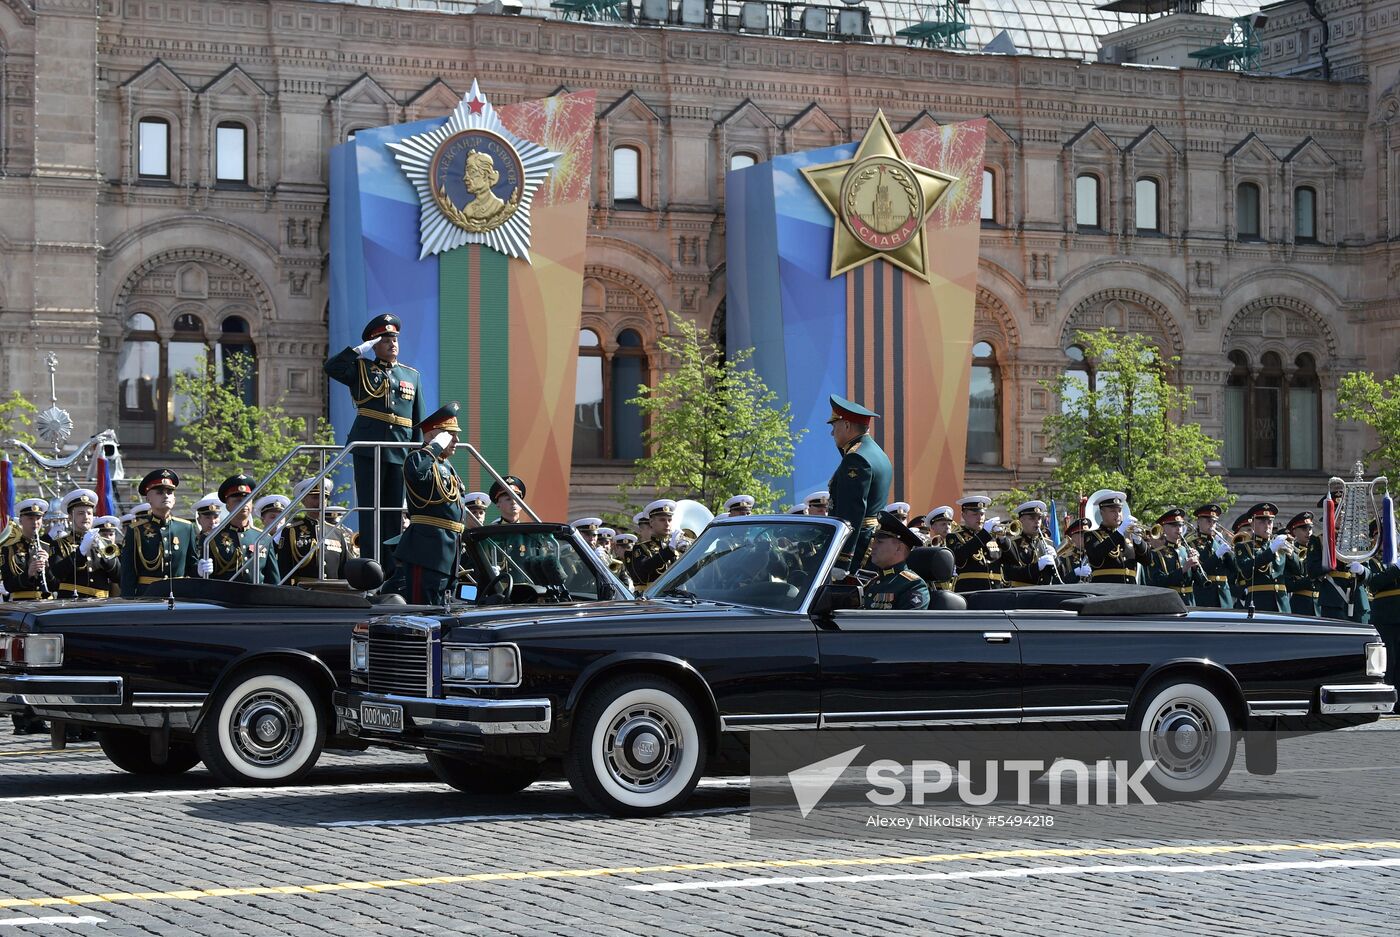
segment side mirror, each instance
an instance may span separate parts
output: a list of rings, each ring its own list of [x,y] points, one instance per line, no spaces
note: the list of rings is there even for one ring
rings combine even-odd
[[[820,588],[810,608],[811,615],[826,616],[838,611],[859,609],[863,603],[859,584],[841,582],[826,584]]]
[[[478,588],[475,584],[462,583],[457,586],[456,597],[459,601],[475,603],[478,596]]]

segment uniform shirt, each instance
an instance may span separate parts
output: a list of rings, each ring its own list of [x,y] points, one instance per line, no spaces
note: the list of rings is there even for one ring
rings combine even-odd
[[[304,514],[285,529],[278,547],[278,569],[284,574],[291,573],[290,584],[297,584],[299,580],[317,580],[321,572],[321,561],[318,557],[318,548],[324,555],[324,579],[342,579],[345,561],[356,556],[350,531],[339,525],[327,524],[325,535],[318,535],[319,524],[316,513]]]
[[[1227,551],[1223,557],[1215,555],[1216,542],[1212,536],[1197,531],[1187,538],[1187,543],[1198,552],[1205,581],[1196,586],[1195,603],[1198,607],[1211,608],[1232,608],[1234,604],[1232,585],[1239,577],[1238,564],[1233,550]]]
[[[213,564],[211,579],[253,583],[255,567],[252,563],[239,574],[239,569],[255,550],[259,553],[258,567],[261,576],[257,581],[262,584],[277,584],[280,577],[272,541],[250,526],[240,529],[228,526],[213,536],[209,544],[209,556]],[[208,538],[201,537],[201,556],[203,541]]]
[[[97,538],[90,550],[88,558],[81,555],[80,548],[83,536],[70,533],[53,542],[47,548],[51,553],[48,568],[55,583],[57,597],[65,599],[102,599],[118,595],[120,591],[120,565],[114,540],[106,538]]]
[[[1002,584],[1002,545],[985,530],[959,527],[950,531],[946,538],[947,546],[954,555],[956,573],[955,590],[960,593],[996,588]]]
[[[1292,608],[1283,580],[1287,562],[1286,550],[1272,551],[1269,540],[1263,540],[1252,536],[1234,547],[1244,586],[1244,602],[1247,607],[1251,600],[1256,610],[1289,612]]]
[[[1185,566],[1179,550],[1175,546],[1165,545],[1154,549],[1149,554],[1147,566],[1147,580],[1150,585],[1171,589],[1179,594],[1186,605],[1195,606],[1195,591],[1197,587],[1208,582],[1204,573],[1199,566],[1188,570]]]
[[[631,552],[628,565],[628,572],[641,590],[647,588],[660,578],[679,558],[679,553],[668,544],[656,539],[650,539],[638,543]]]
[[[865,588],[863,607],[867,609],[883,609],[906,610],[928,608],[930,597],[928,586],[921,577],[908,569],[906,563],[901,563],[880,571],[880,576]]]
[[[0,549],[0,574],[11,601],[40,600],[52,598],[57,581],[53,576],[52,552],[48,544],[22,538]],[[46,552],[50,552],[50,563],[43,574],[31,577],[28,571],[30,562],[41,544]]]
[[[1109,582],[1126,583],[1136,583],[1138,562],[1137,550],[1133,542],[1116,530],[1099,527],[1084,534],[1086,559],[1092,570],[1090,580],[1097,583]]]
[[[391,365],[376,358],[372,361],[364,358],[351,346],[324,362],[323,370],[330,378],[348,386],[356,409],[356,417],[347,436],[347,442],[376,441],[405,443],[417,440],[419,433],[414,429],[424,418],[420,394],[421,380],[418,370],[401,363]],[[404,448],[387,448],[382,451],[385,462],[400,464],[406,461]]]
[[[194,548],[198,528],[192,522],[174,517],[162,520],[151,515],[132,522],[122,546],[121,561],[122,594],[126,597],[136,597],[146,585],[168,578],[192,577],[196,575],[197,555]]]
[[[1308,558],[1314,549],[1321,551],[1321,539],[1315,534],[1294,549],[1285,549],[1285,560],[1284,583],[1289,594],[1291,613],[1318,617],[1320,613],[1320,584],[1317,576],[1309,567]]]
[[[844,520],[851,525],[853,532],[843,545],[836,561],[837,566],[853,571],[865,563],[879,513],[887,502],[892,478],[892,466],[886,454],[868,433],[850,442],[842,451],[842,458],[828,485],[831,501],[830,516]]]
[[[433,443],[410,452],[404,464],[404,484],[411,526],[400,536],[394,555],[397,562],[424,567],[443,575],[454,575],[457,568],[457,551],[464,528],[464,507],[461,502],[462,484],[454,466],[441,455],[442,449]]]

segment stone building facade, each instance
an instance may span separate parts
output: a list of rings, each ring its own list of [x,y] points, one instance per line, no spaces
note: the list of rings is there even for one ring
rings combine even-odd
[[[1361,431],[1330,419],[1339,375],[1361,367],[1393,374],[1400,348],[1400,18],[1396,5],[1322,0],[1320,25],[1302,1],[1272,7],[1263,65],[1302,72],[1327,33],[1331,77],[1280,77],[781,38],[657,26],[628,26],[300,0],[0,0],[0,387],[47,396],[46,353],[60,356],[59,394],[81,431],[117,425],[130,465],[158,463],[173,434],[172,374],[204,354],[256,360],[256,397],[313,417],[326,409],[328,149],[361,128],[447,113],[475,77],[498,105],[545,95],[561,88],[598,90],[594,199],[588,236],[578,441],[572,507],[579,512],[613,507],[611,494],[637,447],[637,426],[618,389],[665,368],[655,349],[671,309],[722,335],[725,286],[724,173],[731,165],[858,138],[880,107],[897,127],[991,117],[977,310],[970,485],[997,491],[1047,471],[1043,418],[1059,404],[1037,383],[1075,366],[1074,330],[1104,325],[1151,335],[1195,392],[1191,417],[1224,438],[1231,489],[1302,500],[1369,446]]]

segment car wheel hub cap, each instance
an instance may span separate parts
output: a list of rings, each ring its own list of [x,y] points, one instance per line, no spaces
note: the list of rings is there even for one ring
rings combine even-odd
[[[1185,779],[1195,777],[1205,769],[1215,751],[1214,727],[1210,715],[1192,700],[1173,700],[1160,709],[1151,727],[1152,756],[1162,770],[1175,777]]]
[[[304,727],[298,707],[282,693],[270,690],[260,690],[246,696],[234,710],[230,721],[231,737],[238,754],[247,762],[262,766],[276,765],[287,759],[297,748],[303,736]]]
[[[658,707],[648,705],[629,708],[613,719],[605,736],[604,751],[606,765],[614,782],[633,792],[644,793],[663,787],[674,775],[683,748],[673,720],[668,713]]]

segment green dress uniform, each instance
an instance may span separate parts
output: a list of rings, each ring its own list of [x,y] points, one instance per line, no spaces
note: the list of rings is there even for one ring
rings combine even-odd
[[[1199,565],[1191,569],[1187,569],[1176,547],[1164,546],[1150,550],[1146,566],[1147,581],[1149,585],[1171,589],[1180,595],[1184,604],[1194,607],[1196,590],[1202,586],[1208,584],[1204,573]]]
[[[58,583],[54,577],[52,564],[37,576],[28,575],[29,566],[34,554],[40,549],[50,553],[50,563],[53,558],[51,548],[41,540],[22,538],[0,549],[0,576],[8,593],[8,601],[26,601],[54,599],[54,591]]]
[[[1291,607],[1284,579],[1287,562],[1286,550],[1275,551],[1270,548],[1269,541],[1253,537],[1235,546],[1235,555],[1245,583],[1245,596],[1246,608],[1251,600],[1257,611],[1291,612]]]
[[[450,591],[458,567],[461,535],[465,528],[461,481],[454,467],[443,455],[444,449],[434,442],[410,453],[404,464],[404,492],[408,507],[410,524],[400,537],[395,550],[395,561],[403,566],[400,579],[405,597],[411,604],[439,604]],[[454,401],[438,410],[420,424],[424,436],[430,438],[440,432],[460,432],[457,420],[459,405]]]
[[[1321,551],[1321,541],[1317,535],[1313,535],[1303,544],[1292,550],[1286,550],[1284,582],[1288,592],[1291,613],[1315,617],[1320,615],[1320,586],[1317,577],[1309,570],[1308,557],[1315,550]]]
[[[354,347],[348,347],[324,362],[323,369],[328,377],[347,386],[356,407],[356,417],[347,436],[347,444],[360,441],[410,443],[421,439],[414,428],[423,421],[420,372],[402,363],[390,364],[377,358],[367,359]],[[357,449],[352,453],[357,504],[360,510],[361,545],[365,556],[378,559],[389,572],[391,551],[383,542],[399,534],[398,511],[402,499],[407,446],[378,449]],[[398,334],[401,329],[397,316],[383,315],[372,319],[361,334],[366,342],[388,334]],[[379,489],[375,488],[375,458],[380,460]],[[382,533],[379,523],[381,512],[370,510],[371,506],[386,509]]]
[[[56,597],[63,599],[104,599],[120,594],[121,571],[114,540],[98,539],[91,545],[88,556],[84,557],[80,549],[83,536],[70,533],[57,539],[47,548],[50,554],[48,569],[56,583]]]
[[[248,583],[277,584],[280,576],[273,544],[262,532],[250,526],[239,528],[229,525],[214,535],[209,545],[209,556],[213,564],[211,579]],[[239,569],[255,550],[259,555],[259,559],[239,573]]]
[[[928,586],[920,576],[908,569],[906,563],[900,563],[887,569],[880,570],[880,577],[865,587],[863,607],[867,609],[887,609],[902,610],[925,609],[929,606],[930,594]]]
[[[1361,622],[1366,621],[1370,611],[1370,604],[1366,586],[1367,581],[1366,570],[1359,577],[1351,571],[1349,562],[1339,560],[1332,569],[1327,568],[1325,551],[1320,546],[1309,549],[1306,565],[1308,571],[1318,584],[1319,600],[1319,614],[1323,617]]]
[[[309,511],[285,528],[278,546],[277,559],[279,572],[291,574],[288,583],[294,585],[304,581],[315,581],[321,578],[322,569],[319,554],[324,556],[324,579],[342,579],[345,561],[355,556],[351,532],[341,525],[327,523],[324,535],[320,531],[319,514]]]
[[[194,550],[197,528],[193,522],[172,516],[164,520],[151,516],[133,521],[122,545],[121,560],[122,596],[127,597],[139,596],[147,585],[167,579],[195,576],[198,556]]]
[[[836,567],[853,572],[864,565],[868,557],[870,542],[878,523],[877,516],[887,502],[893,471],[888,456],[869,434],[865,433],[841,448],[842,458],[827,487],[831,501],[829,515],[843,520],[851,525],[853,532],[843,545],[836,561]],[[830,398],[832,417],[827,421],[846,420],[867,426],[878,414],[833,394]]]
[[[1085,551],[1088,564],[1092,570],[1090,580],[1096,584],[1108,583],[1133,584],[1137,583],[1138,563],[1138,553],[1134,543],[1124,535],[1113,529],[1106,530],[1101,527],[1085,532]]]
[[[1197,532],[1187,538],[1187,543],[1198,552],[1204,581],[1196,586],[1194,599],[1196,607],[1228,609],[1234,607],[1234,597],[1232,591],[1232,583],[1239,575],[1238,565],[1233,550],[1227,551],[1223,557],[1216,554],[1214,537]]]
[[[1001,543],[985,530],[959,527],[950,531],[946,539],[947,548],[953,552],[957,577],[954,586],[955,592],[962,593],[988,590],[1000,587],[1003,583]]]

